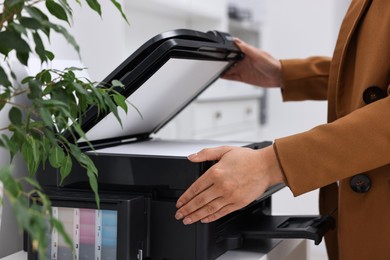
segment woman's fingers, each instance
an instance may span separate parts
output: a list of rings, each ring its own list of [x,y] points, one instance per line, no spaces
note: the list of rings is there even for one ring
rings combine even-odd
[[[178,209],[175,215],[176,219],[182,220],[184,224],[190,224],[199,221],[206,223],[213,221],[247,205],[256,199],[269,187],[275,184],[283,181],[283,175],[277,161],[276,155],[272,146],[263,149],[257,150],[239,147],[221,147],[210,149],[205,149],[189,158],[194,162],[200,162],[204,160],[218,160],[218,162],[211,167],[188,188],[178,200],[176,205]]]

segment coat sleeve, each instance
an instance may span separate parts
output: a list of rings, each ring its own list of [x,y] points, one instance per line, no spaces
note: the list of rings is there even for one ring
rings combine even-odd
[[[384,166],[390,163],[390,154],[389,150],[390,142],[390,122],[389,118],[390,104],[390,96],[360,108],[349,114],[331,123],[318,126],[306,132],[275,140],[274,147],[281,167],[285,176],[285,180],[295,196],[343,179]],[[390,87],[387,92],[390,93]]]
[[[299,59],[281,60],[282,68],[282,76],[283,80],[282,93],[284,101],[319,100],[323,100],[327,99],[327,91],[329,70],[331,58],[325,57],[312,57],[305,59]]]

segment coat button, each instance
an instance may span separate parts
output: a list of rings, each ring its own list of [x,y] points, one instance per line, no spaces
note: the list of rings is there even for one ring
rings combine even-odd
[[[363,94],[363,99],[366,104],[369,104],[378,100],[386,97],[386,92],[382,89],[376,86],[373,86],[366,89]]]
[[[350,186],[352,190],[358,193],[363,193],[368,192],[371,187],[371,181],[369,177],[367,175],[363,174],[359,174],[354,176],[350,179]]]

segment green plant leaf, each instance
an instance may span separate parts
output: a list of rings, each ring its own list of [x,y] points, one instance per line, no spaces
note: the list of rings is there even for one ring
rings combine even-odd
[[[4,134],[0,136],[0,145],[8,150],[9,150],[11,158],[11,162],[15,154],[19,151],[19,147],[17,143],[13,140],[12,141],[13,137],[11,137],[11,139],[5,134]]]
[[[27,30],[26,29],[23,25],[12,22],[12,23],[9,24],[8,28],[13,28],[13,31],[14,29],[17,33],[22,34],[28,36]]]
[[[111,83],[113,87],[118,88],[124,88],[125,86],[121,81],[117,80],[113,80]]]
[[[107,94],[103,96],[104,98],[105,104],[114,115],[122,127],[122,124],[121,119],[119,115],[117,106],[113,101],[111,97]]]
[[[8,191],[7,192],[7,196],[10,197],[19,197],[22,193],[22,185],[13,178],[12,173],[12,169],[11,165],[6,167],[2,166],[1,168],[0,166],[0,181],[2,181],[4,186],[4,190]]]
[[[3,68],[0,65],[0,85],[7,87],[10,87],[12,85],[8,78],[8,77]]]
[[[10,151],[11,161],[12,161],[14,156],[18,153],[22,145],[24,140],[23,135],[19,133],[15,130],[14,134],[11,137],[9,141],[8,146]]]
[[[52,128],[47,129],[49,128],[44,128],[43,130],[45,138],[46,139],[50,141],[50,143],[52,146],[57,144],[57,140],[55,135],[51,129]],[[50,151],[51,148],[50,148],[49,144],[45,144],[45,150]],[[50,154],[50,153],[51,152],[47,153]]]
[[[95,195],[95,200],[98,207],[99,207],[100,203],[100,198],[98,193],[98,189],[97,176],[89,169],[87,169],[87,174],[89,181],[90,186],[93,191]]]
[[[12,124],[18,126],[22,124],[22,113],[20,109],[16,107],[12,107],[9,112],[9,118]]]
[[[44,21],[48,21],[49,19],[47,15],[42,12],[39,8],[32,6],[25,6],[25,8],[24,8],[30,16],[40,22]]]
[[[51,127],[53,126],[53,122],[51,114],[47,109],[43,108],[39,108],[39,113],[40,117],[46,126]]]
[[[43,213],[44,214],[44,218],[47,219],[53,216],[52,212],[51,203],[50,199],[48,197],[42,190],[39,186],[40,186],[38,182],[33,178],[27,176],[24,180],[36,188],[31,191],[32,195],[30,196],[31,202],[31,208]],[[49,226],[46,227],[49,228]]]
[[[72,10],[69,4],[68,5],[68,0],[59,0],[60,3],[64,8],[71,18],[72,14]]]
[[[89,157],[89,156],[83,153],[81,153],[79,158],[77,158],[81,163],[83,165],[92,173],[97,177],[98,171],[93,162]]]
[[[62,101],[58,100],[50,99],[46,100],[43,100],[42,102],[45,106],[50,107],[57,108],[55,109],[65,108],[67,111],[67,104]]]
[[[3,93],[0,94],[0,100],[3,101],[8,101],[11,97],[11,90],[8,88],[2,90]]]
[[[51,165],[52,166],[55,168],[59,168],[62,164],[65,158],[65,154],[63,150],[58,146],[54,146],[50,149],[50,153],[48,158]]]
[[[37,169],[39,165],[40,154],[39,153],[39,144],[31,137],[30,136],[23,144],[21,150],[22,155],[26,163],[29,172],[31,176],[36,173]]]
[[[68,144],[67,144],[73,157],[78,160],[78,159],[81,155],[81,150],[75,145],[70,143]]]
[[[69,23],[67,12],[65,10],[61,5],[52,0],[46,0],[45,3],[48,10],[51,14],[61,20],[65,21]]]
[[[50,71],[48,70],[46,70],[42,73],[41,78],[44,83],[50,83],[52,81],[52,77]]]
[[[36,19],[31,17],[23,17],[19,18],[19,21],[22,26],[26,28],[34,30],[38,30],[42,28],[42,25],[39,20]]]
[[[1,32],[0,33],[0,52],[6,55],[12,50],[14,50],[19,53],[28,53],[31,51],[29,46],[26,42],[26,41],[21,38],[21,35],[13,31],[14,32],[8,31],[3,31]]]
[[[45,50],[45,54],[48,59],[52,61],[53,60],[55,56],[54,53],[53,53],[49,51]]]
[[[99,90],[101,89],[92,87],[89,89],[91,90],[93,94],[93,97],[95,100],[94,104],[98,106],[98,108],[106,106],[104,102],[102,93]]]
[[[120,3],[115,0],[111,0],[111,1],[119,11],[120,12],[122,16],[128,24],[129,24],[129,23],[125,14],[122,9],[122,7]]]
[[[26,66],[28,65],[29,53],[27,52],[17,52],[16,57],[17,55],[18,60],[24,65]]]
[[[43,96],[42,87],[41,83],[38,80],[32,79],[28,82],[28,85],[29,89],[28,98],[32,100],[40,100]]]
[[[65,179],[70,173],[73,165],[72,160],[70,155],[67,155],[62,166],[61,166],[60,170],[61,180],[61,184]]]
[[[35,162],[35,163],[38,167],[41,158],[40,145],[41,144],[40,140],[38,141],[31,136],[28,136],[27,139],[27,141],[30,145],[32,149],[31,148],[32,155],[33,153],[33,158]],[[36,171],[32,172],[35,173],[35,172]]]
[[[42,140],[42,147],[41,145],[42,153],[42,157],[41,164],[43,169],[45,169],[45,165],[48,158],[49,153],[50,149],[50,139],[46,134],[44,130],[44,132],[45,134]],[[51,131],[46,131],[51,133],[52,136],[54,134]],[[47,130],[47,128],[45,129]]]
[[[26,78],[22,79],[21,83],[24,84],[28,83],[35,78],[31,76],[27,76],[29,77],[24,77]]]
[[[73,47],[79,54],[80,50],[79,46],[72,35],[70,35],[68,31],[67,31],[65,27],[56,24],[48,23],[50,22],[45,22],[45,23],[48,27],[52,29],[58,33],[62,34],[69,44],[71,44]]]
[[[46,52],[44,45],[41,39],[41,38],[38,33],[33,33],[33,37],[35,44],[35,51],[38,55],[42,63],[46,61],[47,61]]]
[[[31,185],[33,187],[37,189],[41,190],[41,185],[39,183],[36,179],[37,178],[31,177],[25,177],[25,181]]]
[[[72,81],[72,82],[76,80],[76,76],[74,72],[71,70],[67,70],[63,77],[64,77],[64,80],[71,81]]]
[[[76,82],[74,82],[71,84],[77,92],[83,95],[88,95],[88,92],[84,89],[82,85]]]
[[[85,134],[84,131],[83,132],[79,124],[75,122],[72,125],[72,127],[79,136],[80,137],[84,139],[87,139]]]
[[[0,181],[4,183],[4,180],[8,180],[7,179],[12,177],[12,167],[8,165],[9,166],[1,166],[0,169]]]
[[[24,6],[24,2],[26,1],[18,0],[5,0],[4,3],[5,8],[4,9],[4,17],[6,17],[11,20],[15,14],[19,15],[21,12]],[[10,18],[8,18],[8,17],[12,17]]]
[[[21,3],[23,3],[26,1],[24,0],[5,0],[4,3],[8,8],[12,7]]]
[[[37,81],[40,81],[44,83],[50,83],[52,81],[52,77],[50,71],[52,70],[46,69],[43,70],[36,75]]]
[[[98,1],[96,0],[86,0],[87,3],[90,7],[92,9],[95,11],[101,16],[101,7]]]
[[[25,8],[24,8],[30,16],[38,21],[42,24],[41,30],[45,33],[48,38],[49,38],[50,34],[50,30],[49,21],[48,17],[39,9],[33,6],[25,6]]]
[[[115,103],[123,109],[126,113],[128,112],[128,108],[126,102],[126,100],[124,96],[119,94],[114,94],[113,96]]]

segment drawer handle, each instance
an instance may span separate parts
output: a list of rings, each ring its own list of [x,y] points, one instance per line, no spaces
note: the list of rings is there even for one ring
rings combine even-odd
[[[251,115],[253,113],[253,109],[250,107],[248,107],[248,109],[247,107],[245,111],[246,115]]]
[[[219,111],[218,111],[214,113],[214,118],[217,119],[221,119],[222,117],[222,113]]]

